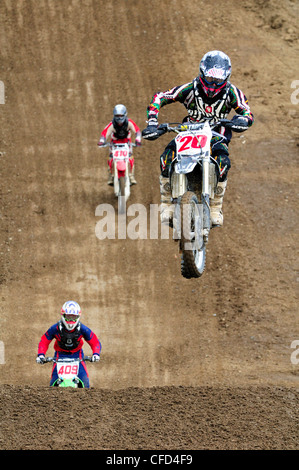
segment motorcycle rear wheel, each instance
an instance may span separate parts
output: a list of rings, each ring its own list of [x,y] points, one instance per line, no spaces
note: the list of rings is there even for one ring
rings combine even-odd
[[[182,254],[181,257],[181,272],[182,276],[189,279],[192,278],[197,278],[201,276],[205,270],[206,258],[206,249],[201,235],[203,224],[202,211],[199,210],[199,203],[197,197],[193,192],[187,191],[183,196],[180,203],[181,215],[181,237],[180,246]]]

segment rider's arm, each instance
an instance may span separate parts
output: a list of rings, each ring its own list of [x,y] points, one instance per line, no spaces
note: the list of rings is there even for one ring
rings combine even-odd
[[[153,119],[157,120],[159,115],[160,109],[164,106],[178,101],[179,102],[184,103],[186,98],[189,94],[193,92],[193,81],[180,86],[177,86],[169,90],[163,92],[159,92],[154,95],[147,109],[147,114],[148,120]]]
[[[92,353],[100,355],[101,351],[101,344],[98,338],[94,332],[90,329],[84,325],[81,324],[81,332],[86,342],[88,343],[92,350]]]
[[[135,134],[135,143],[141,143],[141,131],[139,127],[137,125],[133,120],[129,119],[128,121],[129,125],[129,130],[134,132]]]
[[[38,355],[45,355],[48,349],[49,345],[53,339],[54,339],[57,332],[57,324],[51,326],[41,338],[38,347]]]
[[[99,146],[106,143],[106,142],[111,136],[113,132],[113,125],[111,121],[103,130],[100,137],[98,144]]]
[[[247,98],[246,97],[242,91],[233,85],[231,84],[229,92],[230,102],[231,107],[234,109],[237,114],[247,118],[248,122],[248,128],[252,125],[254,121],[254,117],[250,109]]]

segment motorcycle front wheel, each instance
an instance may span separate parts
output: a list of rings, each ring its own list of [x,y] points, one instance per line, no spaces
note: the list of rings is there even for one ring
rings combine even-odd
[[[200,205],[196,196],[193,192],[187,191],[183,196],[180,203],[181,219],[181,234],[180,247],[182,255],[181,256],[181,274],[186,278],[199,278],[203,273],[205,268],[206,258],[206,250],[202,235],[203,227],[203,218],[202,205]]]
[[[120,176],[119,179],[119,209],[118,209],[120,214],[124,214],[126,211],[125,184],[125,178],[124,176]]]

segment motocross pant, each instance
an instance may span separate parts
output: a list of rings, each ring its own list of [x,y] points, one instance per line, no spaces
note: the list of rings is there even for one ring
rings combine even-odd
[[[83,383],[85,388],[89,388],[90,385],[89,381],[89,377],[85,362],[80,362],[79,366],[79,370],[78,377]],[[68,353],[70,354],[59,352],[55,352],[55,358],[69,358],[78,359],[84,357],[83,351],[82,350],[75,353]],[[51,379],[50,382],[50,386],[52,386],[58,378],[57,368],[57,364],[54,364],[52,371]]]
[[[217,136],[212,138],[211,143],[211,153],[213,158],[215,159],[219,166],[220,172],[219,181],[222,182],[226,181],[229,169],[231,168],[231,165],[229,157],[228,146],[227,144],[220,141],[221,139]],[[160,165],[161,175],[167,177],[169,176],[169,172],[170,166],[176,154],[176,146],[174,138],[166,147],[164,151],[160,157]]]

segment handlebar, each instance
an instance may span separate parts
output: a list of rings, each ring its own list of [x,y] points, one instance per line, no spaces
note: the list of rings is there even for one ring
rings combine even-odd
[[[214,122],[208,119],[205,121],[201,122],[172,123],[162,123],[156,128],[147,133],[147,128],[142,132],[143,138],[150,140],[155,140],[161,136],[168,132],[174,132],[179,133],[188,130],[193,131],[201,130],[203,126],[207,120],[211,128],[212,129],[220,126],[224,126],[232,129],[234,125],[232,121],[227,119],[220,119]],[[213,131],[213,135],[217,135],[225,140],[224,136]]]
[[[108,143],[100,145],[98,143],[98,147],[101,148],[112,147],[110,148],[115,147],[120,147],[124,145],[128,145],[132,147],[137,147],[136,143],[114,143],[108,142]]]
[[[44,362],[44,363],[48,363],[50,362],[54,363],[63,362],[82,362],[86,361],[93,362],[92,360],[92,356],[83,356],[85,357],[81,359],[79,358],[61,358],[49,357],[45,357]]]
[[[164,133],[169,132],[180,132],[188,130],[194,130],[194,131],[198,130],[202,128],[205,122],[188,122],[184,123],[163,123],[158,126],[158,130],[164,131]],[[232,121],[231,121],[227,119],[220,119],[219,121],[213,122],[209,121],[209,124],[212,130],[213,128],[220,126],[230,127],[233,125]]]

